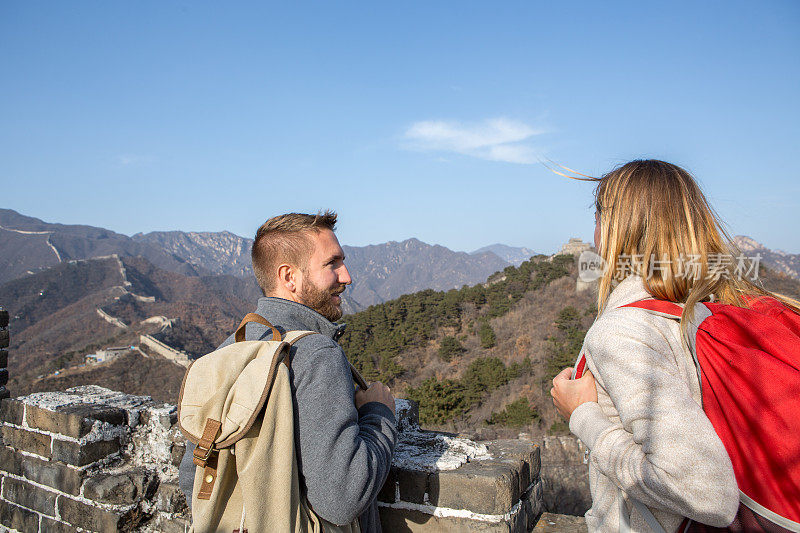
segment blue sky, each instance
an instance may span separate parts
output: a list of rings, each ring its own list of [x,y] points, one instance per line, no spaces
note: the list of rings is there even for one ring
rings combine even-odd
[[[800,137],[800,2],[735,2],[325,2],[6,2],[0,3],[0,205],[53,222],[90,224],[129,234],[158,230],[229,231],[249,237],[266,218],[284,212],[334,208],[340,213],[339,236],[344,244],[363,245],[413,237],[467,252],[495,241],[551,253],[571,236],[592,239],[592,185],[559,178],[536,162],[542,156],[590,174],[600,174],[632,158],[655,157],[678,163],[695,174],[733,234],[748,234],[770,247],[800,253],[800,175],[796,159]]]

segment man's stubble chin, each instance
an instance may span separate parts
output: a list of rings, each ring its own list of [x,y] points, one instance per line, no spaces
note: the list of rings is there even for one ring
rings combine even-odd
[[[335,304],[332,299],[334,294],[340,296],[345,287],[344,285],[334,289],[323,290],[318,287],[310,281],[304,283],[300,293],[301,303],[311,308],[330,321],[334,322],[341,318],[343,314],[340,305]]]

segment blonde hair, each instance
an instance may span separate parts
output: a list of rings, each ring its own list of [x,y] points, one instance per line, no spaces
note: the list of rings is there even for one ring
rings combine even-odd
[[[309,257],[313,251],[309,233],[317,233],[325,228],[334,232],[338,214],[332,211],[324,211],[315,215],[296,213],[290,213],[270,218],[258,229],[252,247],[251,256],[254,273],[262,292],[266,296],[274,290],[276,285],[276,269],[282,264],[289,264],[294,265],[301,269],[305,268]]]
[[[657,160],[635,160],[616,168],[600,178],[574,178],[596,181],[595,206],[600,218],[600,253],[607,266],[599,282],[598,309],[602,313],[614,284],[631,274],[641,275],[646,291],[655,298],[685,304],[681,320],[681,330],[685,333],[687,324],[693,317],[696,303],[711,300],[746,308],[748,297],[768,296],[776,298],[796,312],[800,311],[800,302],[765,290],[742,274],[738,261],[744,258],[726,231],[695,180],[688,172],[676,165]]]

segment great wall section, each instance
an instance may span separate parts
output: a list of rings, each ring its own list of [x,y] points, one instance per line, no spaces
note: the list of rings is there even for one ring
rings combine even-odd
[[[92,531],[124,531],[184,533],[191,523],[185,499],[178,486],[177,469],[186,447],[177,425],[176,406],[153,402],[149,397],[131,396],[95,386],[81,386],[62,392],[35,393],[22,398],[6,399],[0,403],[3,443],[0,447],[0,524],[10,531],[39,532]],[[526,532],[536,527],[544,508],[544,485],[541,475],[541,447],[526,440],[502,440],[479,442],[418,428],[416,405],[398,399],[398,415],[401,434],[390,474],[378,498],[384,531],[419,532],[466,531],[497,532]],[[552,519],[546,519],[543,525],[553,527]]]

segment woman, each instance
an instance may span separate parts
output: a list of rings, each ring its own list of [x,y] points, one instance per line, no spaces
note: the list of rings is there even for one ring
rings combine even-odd
[[[739,493],[730,460],[723,445],[701,407],[700,385],[693,360],[683,341],[686,327],[700,302],[712,300],[744,307],[748,295],[770,295],[752,283],[735,275],[736,259],[729,261],[734,248],[696,182],[685,170],[660,160],[630,161],[597,180],[595,244],[606,265],[599,283],[598,318],[588,332],[581,352],[589,370],[581,379],[571,380],[572,369],[566,369],[553,380],[552,396],[559,412],[569,421],[570,430],[590,449],[589,473],[593,504],[585,516],[590,531],[654,530],[647,522],[654,517],[666,532],[676,531],[686,517],[710,526],[725,527],[733,521],[739,504]],[[641,309],[620,307],[649,297],[685,304],[681,323]],[[796,302],[770,294],[796,310]]]

